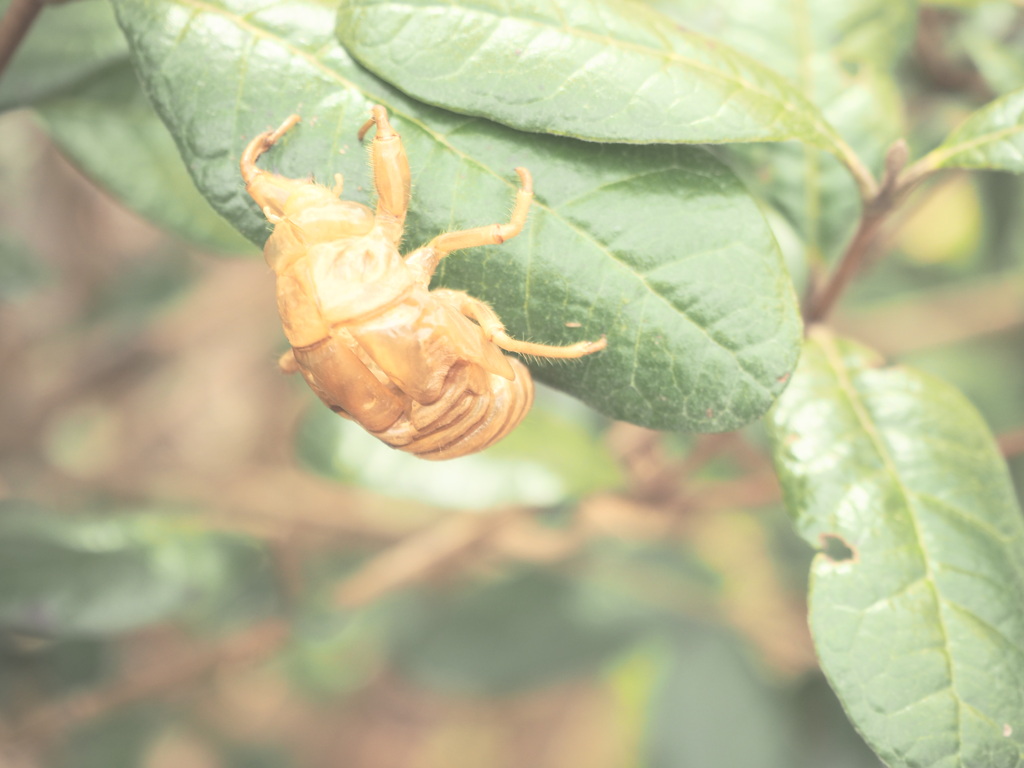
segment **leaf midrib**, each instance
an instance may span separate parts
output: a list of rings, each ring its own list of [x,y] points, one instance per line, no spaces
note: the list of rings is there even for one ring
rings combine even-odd
[[[916,546],[924,567],[924,579],[929,586],[934,601],[937,623],[943,639],[942,654],[945,661],[956,708],[957,744],[956,755],[962,759],[964,741],[963,734],[963,702],[959,693],[950,646],[950,636],[942,610],[942,600],[924,541],[920,522],[917,517],[915,508],[911,500],[912,492],[907,488],[890,453],[871,416],[864,407],[859,393],[850,378],[834,339],[829,336],[820,336],[816,340],[823,352],[827,363],[833,372],[840,391],[846,399],[855,418],[894,482],[906,508],[914,534]]]
[[[952,158],[983,146],[987,144],[991,144],[1019,133],[1024,132],[1024,121],[1011,126],[980,135],[969,141],[963,141],[955,144],[937,148],[933,153],[935,167],[941,167]],[[1024,155],[1019,149],[1020,154]]]
[[[744,78],[727,73],[681,54],[674,50],[662,49],[627,41],[608,35],[602,35],[566,25],[559,26],[523,16],[501,16],[491,9],[461,5],[454,0],[450,0],[444,5],[457,7],[464,12],[495,17],[500,21],[512,19],[522,24],[564,32],[567,36],[610,45],[624,51],[630,51],[652,59],[673,62],[739,87],[775,103],[781,112],[787,112],[815,130],[830,146],[830,150],[840,158],[844,157],[839,138],[832,127],[817,114],[817,108],[808,100],[806,116],[796,109],[794,103],[768,91]],[[733,48],[720,44],[719,47],[743,62],[747,66],[756,69],[762,66],[764,75],[769,78],[776,78],[785,84],[783,77]],[[666,19],[652,9],[636,4],[636,9],[650,17],[651,31],[664,39],[668,40],[657,25],[667,23]],[[433,3],[389,2],[389,6],[397,8],[420,8]],[[699,37],[691,32],[688,36]],[[680,34],[688,34],[680,29]],[[795,88],[794,93],[800,95]]]

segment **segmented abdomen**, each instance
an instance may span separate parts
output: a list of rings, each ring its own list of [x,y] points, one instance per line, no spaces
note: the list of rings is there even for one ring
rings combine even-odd
[[[460,357],[454,347],[450,349],[443,327],[425,334],[424,316],[435,308],[421,298],[389,308],[351,328],[342,325],[332,328],[329,335],[315,344],[293,350],[303,376],[322,401],[335,412],[350,417],[375,436],[395,448],[432,460],[453,458],[482,450],[504,436],[522,420],[533,402],[533,384],[528,370],[517,359],[507,357],[515,376],[510,380],[490,372],[474,361]],[[435,382],[424,391],[422,382],[417,382],[416,398],[406,390],[416,388],[395,380],[385,371],[415,364],[422,360],[433,362]],[[393,352],[393,360],[382,361],[381,356]],[[393,351],[386,345],[389,339],[395,344]],[[416,308],[411,317],[409,307]]]

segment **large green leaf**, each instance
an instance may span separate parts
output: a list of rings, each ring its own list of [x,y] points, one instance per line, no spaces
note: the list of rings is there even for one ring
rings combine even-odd
[[[452,2],[433,0],[344,0],[338,10],[338,36],[350,52],[372,71],[416,98],[464,113],[485,116],[524,130],[567,135],[590,140],[637,143],[767,141],[800,140],[840,153],[838,136],[800,92],[768,68],[711,38],[681,28],[643,3],[627,0],[479,0]]]
[[[0,110],[27,105],[74,85],[88,80],[99,71],[117,61],[126,60],[128,55],[127,44],[117,25],[110,3],[106,0],[78,0],[64,4],[47,4],[19,47],[0,81]],[[10,2],[0,2],[0,8],[5,10]]]
[[[880,368],[876,354],[819,330],[811,336],[793,380],[771,415],[775,456],[789,508],[804,539],[822,550],[813,561],[809,618],[822,665],[856,727],[889,765],[1018,768],[1024,762],[1024,525],[1004,464],[984,422],[963,396],[949,385],[913,370]]]
[[[514,166],[532,169],[538,196],[526,232],[503,246],[455,254],[444,261],[438,282],[463,288],[493,304],[515,335],[553,344],[608,335],[608,350],[583,360],[534,366],[538,376],[582,398],[609,415],[656,427],[701,430],[727,430],[759,416],[781,389],[798,351],[799,322],[792,289],[775,243],[755,205],[732,174],[703,151],[688,147],[601,146],[548,136],[525,135],[480,119],[462,117],[412,102],[356,65],[332,37],[332,9],[306,2],[283,3],[254,10],[244,0],[192,1],[116,0],[119,18],[129,38],[137,68],[159,112],[173,133],[199,188],[222,214],[255,241],[263,242],[268,227],[240,183],[237,160],[247,141],[291,112],[301,112],[305,121],[266,158],[265,165],[295,177],[345,175],[348,194],[365,201],[371,192],[370,172],[354,135],[375,102],[387,106],[407,145],[413,170],[414,198],[406,240],[415,245],[440,232],[504,219],[515,189]]]
[[[1024,87],[991,102],[974,113],[949,135],[944,142],[921,161],[922,166],[930,170],[944,168],[990,169],[1024,173]]]

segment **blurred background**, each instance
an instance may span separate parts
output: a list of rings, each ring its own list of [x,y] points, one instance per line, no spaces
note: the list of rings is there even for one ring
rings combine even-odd
[[[301,381],[279,374],[275,360],[284,349],[271,274],[257,251],[218,220],[203,223],[202,247],[163,233],[120,206],[61,157],[36,114],[20,111],[0,115],[0,760],[2,767],[359,768],[798,766],[838,768],[881,765],[852,730],[817,667],[805,620],[806,572],[813,553],[790,531],[759,426],[723,435],[665,435],[609,420],[543,386],[525,424],[483,455],[436,465],[385,449],[323,408]],[[1024,183],[1008,176],[947,174],[920,189],[875,248],[881,258],[845,299],[834,325],[890,357],[941,375],[966,391],[1001,440],[1020,490],[1024,474]],[[905,81],[922,144],[938,137],[990,91],[965,51],[980,22],[965,27],[953,11],[931,11]],[[1012,78],[1015,62],[982,62],[997,77]]]

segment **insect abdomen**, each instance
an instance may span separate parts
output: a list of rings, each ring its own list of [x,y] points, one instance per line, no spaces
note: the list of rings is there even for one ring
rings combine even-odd
[[[413,403],[404,418],[388,429],[374,434],[388,444],[426,459],[440,460],[458,457],[487,448],[517,426],[532,405],[533,385],[527,369],[517,361],[511,361],[517,376],[511,381],[490,373],[471,363],[458,363],[450,369],[442,399],[446,401],[443,407]]]
[[[533,384],[527,369],[516,360],[508,358],[516,377],[512,381],[490,373],[474,363],[460,360],[449,368],[437,399],[428,403],[417,402],[387,378],[345,330],[337,328],[325,343],[293,352],[305,379],[323,402],[335,412],[350,417],[375,436],[393,447],[427,459],[440,460],[466,455],[488,447],[518,425],[533,403]]]

